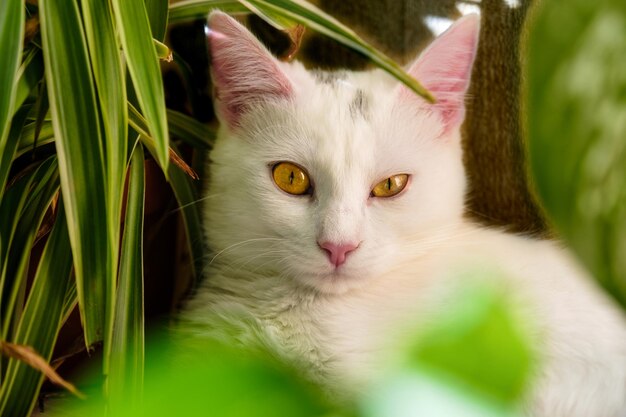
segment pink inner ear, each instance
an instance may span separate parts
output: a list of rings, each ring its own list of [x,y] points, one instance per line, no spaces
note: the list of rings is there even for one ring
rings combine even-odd
[[[237,126],[240,118],[252,103],[273,98],[289,98],[292,94],[292,85],[284,73],[280,69],[276,60],[248,30],[228,15],[220,12],[213,12],[209,17],[209,25],[210,29],[209,40],[211,55],[213,80],[217,91],[218,113],[221,119],[231,127]]]
[[[449,29],[435,40],[420,56],[410,69],[409,73],[425,86],[437,99],[435,106],[442,118],[446,132],[460,124],[464,118],[465,108],[465,94],[469,85],[472,67],[477,47],[480,21],[478,15],[469,15],[460,19]],[[406,88],[402,90],[402,100],[412,100],[415,95]]]

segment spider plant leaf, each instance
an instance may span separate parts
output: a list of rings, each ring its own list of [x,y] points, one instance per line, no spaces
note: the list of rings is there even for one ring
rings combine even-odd
[[[148,14],[150,28],[153,36],[157,41],[161,42],[165,37],[168,23],[169,5],[169,0],[144,0],[146,5],[147,14]]]
[[[44,67],[41,48],[31,48],[24,54],[25,56],[23,61],[18,71],[18,77],[15,101],[15,109],[21,106],[33,90],[40,82],[44,76]]]
[[[141,402],[141,394],[143,390],[144,342],[143,267],[143,221],[145,186],[144,171],[144,157],[143,146],[137,141],[130,163],[128,192],[119,273],[119,283],[117,292],[116,311],[113,331],[109,375],[107,382],[111,409],[137,409]]]
[[[169,161],[168,147],[169,142],[163,84],[157,55],[153,42],[149,21],[144,1],[113,0],[112,3],[122,46],[126,56],[127,64],[133,83],[134,89],[143,114],[147,122],[150,135],[155,140],[156,158],[163,171],[167,172]]]
[[[93,70],[89,58],[86,38],[76,0],[61,2],[46,0],[39,0],[39,7],[43,53],[46,64],[45,73],[58,158],[63,200],[65,207],[74,263],[80,312],[87,347],[103,339],[107,323],[107,308],[110,304],[116,277],[116,268],[113,264],[111,235],[108,228],[108,220],[112,216],[108,213],[107,188],[108,173],[106,167],[99,108],[96,99]]]
[[[236,0],[186,0],[171,4],[169,10],[169,23],[173,24],[200,18],[206,19],[207,15],[211,10],[216,9],[232,14],[239,13],[245,13],[249,10]]]
[[[195,119],[184,114],[173,110],[168,109],[167,114],[170,134],[197,148],[207,149],[211,148],[215,139],[215,134],[214,130],[199,122]]]
[[[2,65],[0,65],[0,99],[0,155],[3,155],[14,109],[14,101],[16,93],[16,86],[18,78],[18,71],[20,64],[22,54],[24,30],[25,10],[22,0],[3,0],[0,4],[0,51],[2,51]]]
[[[177,167],[172,166],[169,173],[170,183],[181,211],[186,233],[187,243],[190,250],[193,261],[192,265],[193,269],[193,276],[197,278],[202,269],[202,261],[204,254],[202,228],[200,213],[201,202],[194,179]]]
[[[45,359],[50,360],[62,319],[64,300],[75,285],[71,277],[72,261],[70,244],[65,216],[63,212],[62,204],[60,204],[57,218],[44,250],[21,318],[12,342],[31,347]],[[37,394],[45,375],[20,361],[11,358],[8,362],[7,372],[0,388],[0,416],[26,417],[30,415],[37,399]]]
[[[4,250],[0,281],[0,316],[2,317],[0,337],[9,341],[12,327],[19,315],[17,302],[19,294],[25,290],[26,282],[26,269],[31,250],[43,219],[49,206],[59,187],[58,171],[56,158],[52,156],[31,173],[20,180],[15,189],[7,194],[7,199],[3,202],[2,211],[9,214],[1,220],[3,236],[7,238],[2,245]]]
[[[124,185],[128,148],[127,127],[128,123],[125,68],[121,55],[115,27],[115,18],[109,1],[93,0],[81,0],[83,18],[85,22],[84,26],[97,94],[98,102],[103,124],[104,154],[107,156],[104,161],[106,173],[107,229],[109,235],[110,273],[112,274],[106,285],[106,297],[104,339],[104,370],[108,367],[109,353],[115,307],[114,286],[115,288],[114,272],[117,268],[120,233],[120,219],[122,207],[122,192]]]
[[[251,4],[256,10],[260,10],[267,16],[276,21],[280,18],[299,23],[333,39],[361,53],[370,59],[377,65],[428,101],[434,103],[435,99],[419,82],[409,75],[396,63],[359,37],[356,33],[332,17],[313,5],[303,0],[246,0],[245,4]]]
[[[12,119],[10,129],[4,144],[4,148],[0,150],[0,201],[1,203],[4,192],[3,193],[8,177],[10,168],[21,139],[21,133],[27,117],[30,110],[30,106],[22,106],[16,113]],[[34,139],[34,129],[33,131],[33,141]]]

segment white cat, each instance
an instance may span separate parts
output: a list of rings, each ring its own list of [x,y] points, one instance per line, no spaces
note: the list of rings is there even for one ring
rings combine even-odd
[[[220,319],[239,327],[235,337],[246,343],[262,342],[310,367],[310,376],[340,388],[361,386],[377,375],[399,323],[427,324],[432,315],[443,309],[463,270],[496,269],[503,288],[522,304],[535,326],[542,367],[528,400],[526,415],[538,417],[614,417],[626,415],[626,325],[622,313],[556,243],[515,236],[479,227],[463,218],[466,181],[463,167],[459,128],[464,118],[464,101],[477,45],[479,17],[464,16],[425,50],[408,71],[434,94],[439,103],[431,105],[382,72],[309,72],[301,65],[278,62],[244,27],[223,13],[215,12],[209,18],[213,73],[220,130],[212,153],[205,205],[206,237],[211,251],[204,281],[181,315],[200,333],[218,334]]]

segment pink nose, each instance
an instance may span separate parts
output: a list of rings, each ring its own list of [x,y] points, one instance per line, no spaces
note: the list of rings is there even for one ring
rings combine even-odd
[[[358,248],[358,244],[349,243],[345,244],[338,244],[331,242],[323,242],[317,244],[325,251],[326,251],[330,261],[336,267],[338,267],[344,263],[348,254]]]

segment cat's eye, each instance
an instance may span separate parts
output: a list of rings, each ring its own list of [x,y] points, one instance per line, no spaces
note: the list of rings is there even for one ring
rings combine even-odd
[[[371,194],[374,197],[381,197],[383,198],[395,196],[405,189],[408,182],[409,176],[408,174],[398,174],[385,179],[380,182],[372,189]]]
[[[274,165],[272,172],[272,177],[277,186],[282,190],[293,195],[301,195],[309,193],[311,188],[309,176],[303,169],[296,165],[289,162],[281,162]]]

